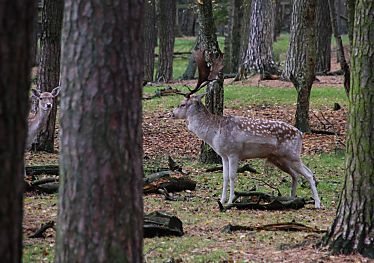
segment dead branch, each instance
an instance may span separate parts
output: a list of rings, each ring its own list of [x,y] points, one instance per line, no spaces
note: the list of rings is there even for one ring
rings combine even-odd
[[[28,237],[30,238],[45,238],[44,234],[47,229],[51,228],[55,230],[55,223],[54,221],[50,221],[45,224],[42,224],[40,228],[33,234]]]
[[[259,173],[256,169],[252,167],[248,164],[243,165],[242,167],[238,168],[237,172],[239,173],[243,173],[247,171],[251,172],[252,173],[259,174]],[[223,169],[223,167],[221,166],[217,166],[219,167],[214,167],[206,169],[205,172],[211,172],[222,171]]]
[[[317,228],[313,228],[300,223],[290,222],[285,222],[287,223],[282,223],[270,224],[259,226],[247,226],[233,225],[229,224],[223,228],[222,232],[231,233],[235,231],[285,231],[289,232],[298,231],[307,232],[320,233],[324,233],[327,231],[325,230],[321,230]]]

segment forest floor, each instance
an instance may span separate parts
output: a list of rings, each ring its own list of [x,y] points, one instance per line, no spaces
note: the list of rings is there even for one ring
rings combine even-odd
[[[302,223],[313,228],[325,230],[331,225],[334,217],[344,177],[344,151],[347,109],[343,106],[341,110],[333,111],[330,104],[311,110],[311,125],[314,129],[335,131],[336,135],[304,134],[304,143],[303,160],[315,173],[319,183],[318,188],[324,208],[316,211],[311,204],[300,210],[272,211],[238,210],[234,209],[224,212],[220,212],[217,204],[222,186],[221,172],[207,173],[205,169],[212,166],[199,164],[197,160],[201,142],[187,130],[184,121],[170,119],[170,108],[177,105],[180,98],[165,97],[155,98],[156,102],[144,101],[143,131],[144,135],[144,169],[146,173],[161,167],[167,167],[167,157],[170,156],[191,173],[189,177],[197,182],[197,189],[176,194],[186,200],[174,202],[164,200],[163,196],[153,194],[144,196],[144,213],[160,210],[178,216],[182,221],[185,234],[181,237],[168,237],[145,239],[144,253],[146,262],[365,262],[370,261],[358,255],[332,255],[326,248],[315,246],[321,241],[323,234],[296,232],[241,231],[232,233],[221,232],[227,224],[253,226],[272,223],[291,222]],[[54,253],[55,231],[50,228],[43,239],[32,239],[27,237],[44,223],[57,218],[57,195],[47,195],[33,192],[25,194],[24,225],[24,262],[52,262]],[[290,180],[289,176],[267,165],[262,161],[250,161],[251,165],[261,172],[257,176],[247,173],[239,175],[236,190],[242,191],[250,189],[254,186],[265,192],[271,192],[275,190],[268,187],[265,182],[280,190],[284,196],[289,194]],[[293,124],[295,109],[294,105],[272,104],[262,103],[231,107],[227,105],[224,114],[230,114],[280,120]],[[235,83],[228,91],[235,93],[239,86],[272,87],[291,89],[291,83],[276,81],[260,81],[256,76],[247,81]],[[58,164],[58,142],[56,142],[57,150],[55,154],[39,153],[26,153],[27,164]],[[334,87],[344,93],[341,87],[342,79],[339,75],[328,77],[318,77],[319,81],[316,85]],[[309,188],[301,179],[297,195],[310,198],[311,194]],[[170,107],[153,110],[149,109],[151,103],[156,103],[159,108],[170,102]],[[193,85],[195,81],[174,83],[175,86]],[[230,80],[226,80],[226,84],[230,85]]]

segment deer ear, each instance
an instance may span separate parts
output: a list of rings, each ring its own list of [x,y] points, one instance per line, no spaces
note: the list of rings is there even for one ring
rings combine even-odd
[[[202,101],[200,100],[209,92],[204,92],[206,93],[203,93],[199,95],[196,96],[196,98],[198,101]]]
[[[58,96],[61,88],[62,87],[58,86],[52,90],[51,93],[53,96],[54,97]]]
[[[40,97],[40,93],[37,89],[33,88],[32,90],[31,88],[32,96],[32,97],[39,98]]]

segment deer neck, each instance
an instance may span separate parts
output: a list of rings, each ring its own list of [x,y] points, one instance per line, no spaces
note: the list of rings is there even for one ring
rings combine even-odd
[[[33,118],[29,119],[28,126],[28,134],[27,143],[30,147],[36,137],[46,124],[50,111],[51,110],[44,110],[40,108],[39,109],[37,113]]]
[[[188,124],[188,129],[194,133],[201,139],[206,142],[206,143],[211,144],[213,139],[219,128],[219,118],[223,118],[220,116],[211,114],[204,106],[200,111],[194,114],[193,114],[187,118]]]

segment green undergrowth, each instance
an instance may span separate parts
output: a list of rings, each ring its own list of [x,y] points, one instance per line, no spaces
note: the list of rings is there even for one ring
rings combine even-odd
[[[259,105],[265,105],[272,106],[281,105],[294,106],[296,105],[297,93],[295,89],[291,88],[250,87],[246,86],[230,85],[225,85],[224,90],[224,102],[225,108],[240,109],[244,109],[250,106]],[[313,87],[311,92],[310,107],[318,109],[326,106],[332,108],[335,102],[343,106],[347,106],[347,99],[345,94],[343,88],[329,87]],[[164,96],[166,97],[155,98],[151,100],[145,100],[143,104],[145,112],[164,112],[169,111],[178,105],[183,98],[182,96]],[[154,94],[157,89],[161,87],[144,87],[144,93],[148,95]],[[175,86],[180,90],[187,92],[187,87]]]

